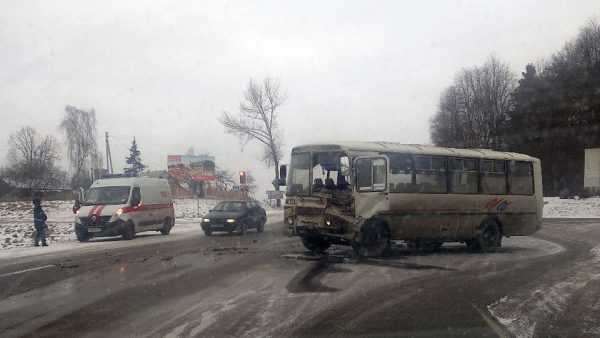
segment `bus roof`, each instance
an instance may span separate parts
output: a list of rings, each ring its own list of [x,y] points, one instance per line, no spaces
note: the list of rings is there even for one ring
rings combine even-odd
[[[511,160],[534,161],[540,160],[528,155],[512,152],[496,151],[488,149],[466,149],[439,147],[415,144],[404,144],[389,142],[339,142],[335,143],[307,144],[292,148],[292,153],[307,152],[312,152],[343,151],[347,153],[360,152],[393,152],[410,153],[431,155],[464,157],[475,158],[491,158]]]

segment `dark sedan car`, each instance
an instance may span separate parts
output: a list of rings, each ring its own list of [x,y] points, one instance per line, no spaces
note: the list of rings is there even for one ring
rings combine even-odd
[[[248,229],[255,228],[259,232],[263,231],[267,219],[265,210],[257,203],[252,201],[224,201],[216,205],[208,214],[203,217],[201,226],[206,235],[209,236],[216,231],[232,232],[238,230],[242,236]]]

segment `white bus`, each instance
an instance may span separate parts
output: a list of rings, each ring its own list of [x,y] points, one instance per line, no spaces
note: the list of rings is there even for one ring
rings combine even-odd
[[[470,250],[492,252],[501,246],[502,237],[530,235],[541,229],[543,203],[540,160],[527,155],[481,149],[458,149],[379,142],[304,145],[293,148],[289,167],[281,166],[281,176],[286,179],[287,188],[284,212],[286,234],[300,236],[305,247],[316,252],[323,252],[332,244],[350,245],[363,257],[378,257],[389,249],[391,241],[403,240],[410,248],[422,250],[435,250],[445,242],[464,242]]]

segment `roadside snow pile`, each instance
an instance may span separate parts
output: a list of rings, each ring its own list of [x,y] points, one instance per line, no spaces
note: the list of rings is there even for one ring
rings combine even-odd
[[[593,197],[585,199],[561,199],[557,197],[546,197],[544,200],[544,211],[543,216],[546,218],[600,218],[600,197]]]
[[[33,217],[33,207],[31,202],[27,201],[22,201],[18,202],[0,202],[0,248],[8,248],[32,245],[34,236]],[[42,206],[48,217],[47,224],[49,229],[47,233],[47,238],[50,242],[75,240],[74,229],[74,215],[72,212],[73,201],[43,201]],[[191,220],[201,217],[216,205],[219,201],[215,200],[195,199],[175,199],[174,204],[176,219]]]

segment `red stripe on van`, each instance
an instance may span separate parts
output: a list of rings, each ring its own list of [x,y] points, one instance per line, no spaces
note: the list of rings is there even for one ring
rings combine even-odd
[[[98,210],[96,210],[95,214],[97,215],[95,216],[100,216],[103,210],[106,206],[107,205],[102,205]]]
[[[145,211],[163,209],[168,209],[166,208],[172,209],[173,207],[173,203],[165,203],[161,204],[141,204],[135,207],[128,206],[122,208],[123,213]]]
[[[90,216],[94,215],[95,212],[98,207],[100,207],[100,205],[96,205],[91,209],[90,210],[88,214],[88,217],[92,217]]]

